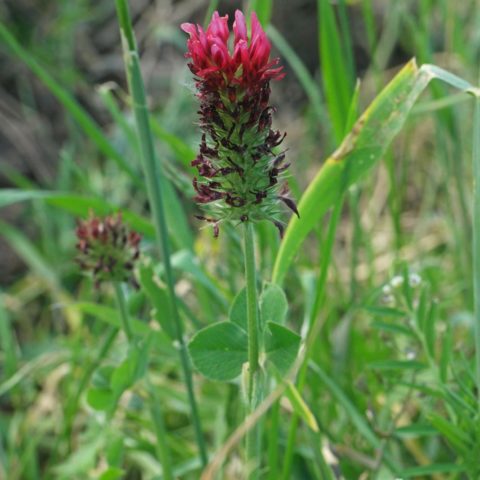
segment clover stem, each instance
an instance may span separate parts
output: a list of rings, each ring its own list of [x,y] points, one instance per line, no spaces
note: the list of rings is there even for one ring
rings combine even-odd
[[[167,442],[167,431],[165,425],[164,417],[158,397],[157,393],[151,384],[148,371],[145,376],[145,380],[150,398],[150,411],[154,426],[157,440],[156,444],[156,448],[162,467],[163,478],[166,480],[174,480],[170,451]],[[114,282],[117,305],[120,313],[122,327],[127,337],[129,345],[129,350],[141,348],[140,343],[136,341],[131,325],[131,320],[128,311],[127,304],[122,286],[120,282]]]
[[[258,336],[258,314],[257,295],[256,274],[254,244],[253,227],[248,220],[245,224],[244,236],[245,256],[245,272],[246,282],[247,304],[247,321],[248,343],[249,380],[248,395],[249,402],[252,402],[254,378],[259,366],[258,357],[259,357]]]
[[[258,313],[257,287],[255,259],[253,224],[247,220],[244,225],[244,252],[247,301],[247,323],[248,345],[248,387],[247,391],[248,403],[248,413],[254,412],[259,399],[259,336]],[[247,464],[251,471],[249,477],[251,480],[257,478],[258,472],[259,432],[258,425],[254,425],[249,431],[246,438]]]

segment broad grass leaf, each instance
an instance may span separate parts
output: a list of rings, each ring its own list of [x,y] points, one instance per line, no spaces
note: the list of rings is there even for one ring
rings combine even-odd
[[[267,322],[266,327],[264,340],[265,342],[265,350],[267,361],[275,367],[281,375],[287,373],[294,363],[297,356],[301,341],[301,337],[291,330],[275,322]]]
[[[232,380],[240,375],[244,363],[247,362],[248,354],[248,341],[246,332],[235,323],[227,321],[228,322],[220,322],[200,330],[192,339],[188,345],[188,349],[195,368],[207,378],[220,381],[227,381]]]
[[[292,217],[287,228],[276,259],[272,278],[275,283],[281,283],[294,257],[308,234],[317,224],[320,219],[339,197],[339,191],[343,188],[347,188],[367,174],[383,156],[386,150],[403,125],[413,105],[432,77],[429,73],[418,69],[413,59],[403,68],[375,99],[356,123],[337,150],[328,158],[302,196],[298,205],[301,218]],[[345,171],[348,165],[348,178],[345,178]]]

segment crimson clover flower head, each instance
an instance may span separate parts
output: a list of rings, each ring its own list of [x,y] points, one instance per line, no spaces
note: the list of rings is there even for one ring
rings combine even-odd
[[[76,247],[78,252],[77,261],[85,272],[92,272],[97,288],[103,281],[126,281],[137,287],[133,274],[134,265],[140,255],[139,245],[141,240],[141,235],[130,229],[123,223],[121,213],[104,217],[97,217],[91,214],[87,220],[78,220],[76,230],[77,242]]]
[[[247,221],[270,220],[283,232],[283,224],[279,217],[282,212],[281,204],[285,205],[298,214],[294,201],[290,198],[285,176],[289,164],[285,163],[285,151],[276,151],[286,135],[271,128],[274,109],[269,103],[271,80],[280,80],[284,75],[278,58],[270,59],[271,45],[254,11],[251,15],[251,27],[249,33],[242,11],[236,10],[232,38],[228,23],[228,15],[221,17],[216,11],[206,31],[199,25],[185,23],[180,26],[189,35],[186,57],[190,59],[189,67],[194,76],[200,102],[200,125],[203,133],[198,155],[192,163],[197,169],[198,175],[193,181],[197,201],[205,211],[207,215],[198,217],[213,224],[216,237],[219,223],[225,220]]]

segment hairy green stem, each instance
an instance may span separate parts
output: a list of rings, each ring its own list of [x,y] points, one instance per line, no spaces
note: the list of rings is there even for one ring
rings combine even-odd
[[[156,449],[162,465],[164,480],[174,480],[170,452],[166,440],[167,434],[158,396],[152,387],[147,375],[146,381],[149,392],[151,398],[150,405],[152,419],[154,423],[157,438]],[[131,322],[122,286],[119,282],[114,282],[117,303],[120,313],[122,326],[128,339],[128,341],[131,347],[138,348],[135,344],[133,331],[131,327]]]
[[[259,371],[259,339],[258,308],[255,259],[253,226],[251,222],[247,221],[244,226],[244,246],[246,287],[247,301],[247,322],[248,344],[248,387],[247,392],[249,413],[253,412],[257,404],[259,383],[258,379]],[[247,465],[250,470],[249,479],[256,479],[258,474],[259,428],[258,430],[258,424],[251,428],[247,435],[246,441],[247,457]]]
[[[133,102],[135,119],[140,142],[141,155],[149,202],[156,231],[156,238],[158,247],[162,254],[164,264],[166,281],[172,308],[172,320],[175,327],[176,337],[179,347],[179,351],[190,408],[202,465],[206,466],[208,458],[194,391],[192,370],[185,343],[182,322],[179,312],[174,286],[174,277],[170,259],[170,246],[165,216],[165,209],[162,188],[162,176],[159,163],[156,158],[149,116],[137,49],[128,7],[127,0],[116,0],[116,8],[123,40],[127,78]]]

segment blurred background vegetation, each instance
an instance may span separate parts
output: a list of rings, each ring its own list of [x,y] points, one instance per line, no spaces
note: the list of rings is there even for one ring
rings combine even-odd
[[[80,275],[74,260],[75,216],[85,216],[91,208],[104,213],[120,208],[143,234],[147,257],[153,246],[130,109],[114,5],[112,1],[4,0],[0,3],[0,187],[16,194],[2,197],[0,232],[0,479],[96,478],[121,466],[130,478],[161,478],[153,447],[151,426],[142,407],[142,390],[129,392],[108,428],[81,396],[74,407],[77,388],[111,319],[84,304],[112,304],[110,291],[92,292],[91,282]],[[471,149],[472,102],[435,82],[415,107],[406,126],[374,173],[350,191],[337,233],[315,360],[344,393],[347,404],[312,373],[305,396],[325,438],[324,454],[345,478],[391,478],[358,421],[407,469],[432,462],[447,463],[470,456],[464,445],[480,445],[479,432],[470,431],[472,372]],[[478,77],[480,38],[480,2],[476,0],[337,0],[275,0],[271,2],[270,38],[288,73],[285,81],[273,85],[274,126],[287,132],[286,144],[292,172],[291,187],[297,199],[343,136],[342,123],[358,78],[360,113],[406,60],[416,56],[418,64],[434,63],[475,84]],[[219,240],[213,240],[211,230],[195,220],[190,162],[194,157],[200,135],[195,125],[197,104],[184,58],[185,36],[178,27],[184,20],[201,23],[217,2],[194,0],[131,0],[131,5],[159,155],[169,179],[168,208],[179,294],[190,325],[203,325],[226,317],[228,305],[242,284],[240,242],[235,228],[224,229]],[[374,369],[375,362],[425,358],[421,343],[402,331],[404,318],[415,313],[423,294],[435,318],[430,336],[432,358],[443,370],[442,385],[454,382],[464,405],[453,424],[474,443],[454,443],[431,417],[456,409],[428,390],[429,379],[415,371]],[[187,478],[198,478],[198,464],[187,415],[188,409],[172,347],[159,343],[152,360],[165,405],[175,463]],[[289,323],[298,333],[309,314],[328,218],[324,219],[301,252],[285,283],[290,305]],[[220,446],[238,422],[238,386],[200,382],[202,411],[211,445]],[[315,449],[307,427],[300,428],[292,478],[315,479]],[[279,240],[273,227],[260,225],[260,270],[268,279]],[[390,280],[396,275],[403,276],[405,285],[413,272],[421,277],[420,285],[391,294]],[[130,310],[141,319],[150,316],[142,293],[131,294]],[[232,455],[222,478],[237,478],[239,457]],[[231,16],[243,2],[218,1],[218,10]],[[464,478],[440,472],[424,478]],[[283,449],[287,433],[285,424],[277,440]],[[30,201],[17,202],[20,189]],[[227,391],[226,405],[216,402]],[[111,357],[121,356],[121,344]]]

